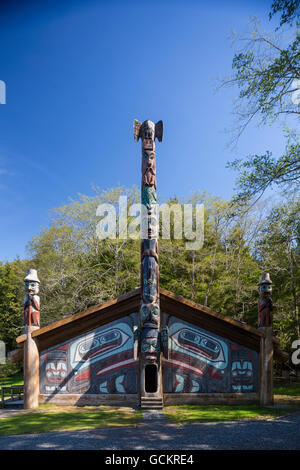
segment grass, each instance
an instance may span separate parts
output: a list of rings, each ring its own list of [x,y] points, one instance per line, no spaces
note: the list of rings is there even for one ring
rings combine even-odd
[[[0,436],[23,434],[31,434],[47,432],[81,430],[109,426],[130,426],[137,425],[142,417],[142,413],[131,408],[127,407],[103,406],[88,406],[82,407],[70,406],[64,407],[51,404],[41,404],[37,410],[20,410],[19,414],[4,418],[0,418]],[[261,407],[257,405],[190,405],[170,406],[164,408],[166,416],[177,425],[181,425],[200,422],[213,422],[256,419],[270,419],[288,414],[295,411],[300,410],[300,383],[274,384],[274,401],[276,405],[285,405],[281,407]],[[0,381],[0,386],[23,385],[23,373],[17,373]]]
[[[293,406],[282,408],[277,408],[261,407],[258,405],[178,405],[180,406],[165,407],[165,413],[169,419],[177,424],[188,424],[198,422],[211,422],[256,419],[266,419],[284,415],[294,410]]]
[[[6,418],[0,418],[0,436],[23,434],[31,434],[60,431],[67,431],[87,429],[92,429],[107,426],[132,426],[137,424],[140,420],[142,416],[141,412],[126,407],[94,406],[78,407],[74,406],[66,407],[61,407],[53,405],[41,405],[37,410],[29,411],[24,411],[17,415]]]
[[[165,408],[165,413],[169,419],[177,424],[186,424],[194,422],[211,422],[254,419],[269,419],[288,414],[288,413],[300,410],[300,383],[287,383],[274,386],[274,404],[280,406],[276,407],[262,407],[258,405],[196,405],[198,406],[188,405],[174,406]]]
[[[284,396],[282,395],[288,396],[292,396],[296,397],[296,396],[300,397],[300,383],[291,383],[293,384],[279,385],[274,386],[274,394],[277,395]]]
[[[3,378],[0,378],[0,391],[2,387],[7,387],[19,385],[23,385],[24,381],[23,373],[21,372],[20,372],[15,373],[15,374],[7,376]],[[0,410],[3,407],[0,398]]]
[[[300,408],[300,382],[295,382],[293,383],[287,383],[275,384],[274,389],[274,399],[276,403],[294,406]]]
[[[2,386],[8,386],[19,385],[23,385],[24,382],[23,373],[21,372],[16,373],[16,374],[9,376],[0,379],[0,390]]]

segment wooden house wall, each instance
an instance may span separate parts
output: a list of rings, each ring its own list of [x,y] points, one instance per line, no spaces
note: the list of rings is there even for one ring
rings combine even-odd
[[[44,395],[69,394],[105,395],[112,394],[136,394],[138,385],[138,361],[134,349],[134,327],[138,322],[138,314],[132,314],[102,326],[58,345],[45,350],[40,354],[40,393]]]
[[[164,314],[163,323],[168,325],[169,333],[168,347],[169,351],[168,358],[163,360],[163,385],[164,393],[196,394],[203,393],[223,393],[243,393],[248,394],[258,392],[259,367],[258,352],[201,328],[174,316]]]

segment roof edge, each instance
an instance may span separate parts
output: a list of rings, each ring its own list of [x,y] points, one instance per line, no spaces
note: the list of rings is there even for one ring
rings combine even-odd
[[[84,318],[94,313],[96,313],[106,308],[114,305],[135,296],[140,293],[140,288],[121,295],[111,300],[102,303],[78,313],[69,315],[68,317],[61,319],[32,332],[32,337],[38,337],[43,334],[56,329],[73,322]],[[26,334],[22,334],[16,338],[16,342],[19,344],[24,342],[26,339]]]
[[[99,312],[109,307],[112,307],[125,300],[140,296],[140,288],[137,288],[127,293],[119,296],[111,300],[102,303],[75,314],[70,315],[65,318],[52,323],[32,332],[32,337],[39,339],[39,337],[46,333],[50,333],[53,334],[57,328],[57,330],[64,326],[85,318],[91,315]],[[160,288],[160,296],[182,304],[189,308],[200,311],[223,322],[256,336],[257,339],[265,337],[265,332],[261,330],[219,313],[212,309],[185,298],[182,296],[169,291],[163,288]],[[26,334],[22,334],[15,339],[20,348],[26,340]],[[273,343],[277,346],[276,349],[279,350],[279,339],[273,336]]]
[[[260,337],[265,337],[265,333],[261,330],[239,321],[232,318],[219,313],[212,309],[185,298],[182,296],[171,292],[165,289],[160,288],[160,294],[164,295],[172,300],[180,302],[185,305],[194,309],[207,313],[212,316],[222,321],[224,321],[230,324]]]

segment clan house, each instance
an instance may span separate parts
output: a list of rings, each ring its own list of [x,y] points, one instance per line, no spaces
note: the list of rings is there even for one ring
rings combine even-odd
[[[155,124],[148,120],[142,123],[134,120],[134,139],[141,142],[142,171],[141,200],[147,210],[143,216],[148,235],[141,239],[141,277],[140,288],[41,328],[40,323],[39,280],[37,271],[31,268],[25,278],[24,334],[17,338],[18,348],[15,358],[24,356],[24,408],[35,408],[40,403],[57,403],[63,405],[124,404],[149,409],[158,409],[170,404],[199,403],[248,403],[273,404],[273,382],[272,371],[273,359],[285,360],[285,354],[280,350],[279,341],[272,335],[272,320],[271,281],[269,273],[263,273],[258,286],[258,328],[247,325],[159,287],[159,266],[157,224],[154,209],[157,199],[156,168],[156,143],[163,140],[163,125],[162,120]]]

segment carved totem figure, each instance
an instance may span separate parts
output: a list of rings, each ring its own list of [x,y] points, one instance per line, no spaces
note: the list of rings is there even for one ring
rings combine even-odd
[[[40,280],[38,278],[36,269],[29,269],[27,275],[24,280],[25,282],[25,290],[27,294],[24,300],[24,327],[40,327],[40,297],[38,297]]]
[[[156,362],[159,354],[160,354],[160,335],[157,324],[151,322],[147,322],[143,324],[141,339],[141,352],[146,360],[150,362]]]
[[[273,315],[272,313],[273,309],[272,300],[270,296],[272,291],[272,282],[269,273],[263,272],[260,281],[258,284],[259,295],[258,304],[258,327],[271,327],[273,323]]]
[[[136,120],[134,122],[134,137],[136,141],[142,139],[142,170],[141,193],[142,203],[145,207],[144,217],[148,220],[142,220],[143,226],[147,228],[144,233],[147,233],[148,238],[142,238],[141,245],[141,297],[140,320],[140,351],[142,356],[146,362],[158,362],[160,353],[160,331],[159,280],[158,257],[158,221],[156,207],[157,202],[156,185],[155,137],[162,142],[163,130],[163,124],[160,120],[156,125],[151,121],[147,120],[142,123]]]

